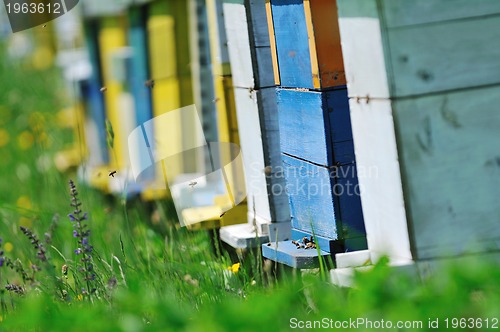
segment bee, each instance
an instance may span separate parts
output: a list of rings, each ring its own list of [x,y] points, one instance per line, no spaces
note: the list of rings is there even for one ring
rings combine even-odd
[[[266,175],[270,175],[272,172],[272,168],[271,166],[267,166],[264,168],[264,172]]]
[[[109,176],[114,178],[114,175],[118,172],[116,170],[114,171],[110,171],[108,175]]]
[[[154,87],[155,81],[152,79],[148,80],[144,83],[145,86],[150,88],[152,89]]]
[[[100,90],[101,93],[103,93],[107,91],[107,87],[101,87]]]
[[[220,99],[221,98],[216,98],[212,100],[213,103],[217,103]]]
[[[303,243],[306,244],[309,242],[310,242],[308,238],[307,237],[303,237],[302,240]]]
[[[45,25],[44,23],[43,28],[47,27],[46,23]]]
[[[197,182],[195,181],[193,181],[189,183],[189,186],[192,188],[197,185]]]
[[[271,243],[268,243],[267,246],[271,246]]]

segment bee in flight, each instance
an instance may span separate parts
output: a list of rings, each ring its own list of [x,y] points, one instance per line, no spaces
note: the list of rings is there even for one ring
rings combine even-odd
[[[193,181],[189,183],[189,186],[192,188],[197,185],[197,182],[195,181]]]
[[[155,81],[152,79],[148,80],[144,83],[145,86],[150,88],[152,89],[154,87]]]
[[[102,87],[100,90],[101,93],[102,91],[102,93],[108,90],[107,89],[106,87]]]
[[[114,179],[114,175],[118,172],[116,170],[114,171],[110,171],[108,176],[113,177]]]

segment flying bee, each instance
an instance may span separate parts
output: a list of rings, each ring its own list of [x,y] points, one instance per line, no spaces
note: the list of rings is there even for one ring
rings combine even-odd
[[[107,87],[101,87],[100,90],[101,93],[103,93],[107,91]]]
[[[153,79],[149,79],[151,80],[147,80],[144,84],[147,88],[148,87],[152,89],[153,88],[155,83]]]
[[[197,185],[197,182],[195,181],[191,181],[189,184],[190,187],[192,188]]]
[[[109,176],[114,178],[114,175],[118,172],[116,170],[114,171],[110,171],[108,175]]]

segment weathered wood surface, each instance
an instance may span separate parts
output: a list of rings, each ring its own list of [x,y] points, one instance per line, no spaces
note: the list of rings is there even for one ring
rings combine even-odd
[[[500,88],[492,87],[398,101],[394,103],[395,119],[398,137],[398,146],[403,165],[403,180],[417,259],[422,259],[441,256],[463,254],[467,252],[494,250],[499,250],[500,229],[498,225],[500,186],[500,152],[498,144],[500,140],[500,114],[497,109],[500,102]]]
[[[287,183],[287,189],[289,197],[292,220],[292,227],[301,230],[303,230],[333,239],[338,239],[338,234],[336,219],[338,216],[338,212],[334,207],[334,197],[333,190],[335,182],[328,168],[315,165],[309,163],[286,155],[282,155],[284,171]]]
[[[287,89],[277,89],[280,122],[280,131],[282,152],[325,166],[331,166],[340,163],[347,163],[353,161],[352,135],[347,94],[346,89],[323,92],[302,91]],[[351,148],[347,145],[335,143],[350,141]],[[334,153],[337,148],[339,153]]]
[[[384,46],[382,40],[382,32],[377,15],[378,14],[375,0],[345,1],[339,0],[339,23],[342,42],[342,49],[345,67],[348,92],[349,97],[389,98],[389,88],[385,60]]]
[[[313,88],[311,63],[308,40],[307,26],[305,20],[303,0],[271,0],[273,24],[274,22],[274,37],[276,42],[277,54],[280,78],[280,85],[284,87],[296,87]]]
[[[389,29],[387,37],[389,44],[386,50],[390,60],[393,78],[391,96],[396,97],[433,93],[500,83],[500,47],[491,41],[500,40],[500,15],[481,18],[475,18],[394,29]]]
[[[391,104],[389,100],[372,100],[368,103],[364,100],[350,99],[350,110],[356,159],[357,172],[360,189],[363,214],[365,223],[369,250],[379,255],[386,254],[390,256],[392,261],[409,260],[413,257],[410,250],[410,242],[400,172]]]
[[[404,0],[392,1],[394,0],[382,0],[381,2],[386,23],[389,28],[399,27],[413,25],[425,24],[464,19],[476,17],[478,18],[495,14],[500,14],[500,2],[496,0],[454,0],[426,1]]]
[[[335,1],[323,0],[310,1],[306,0],[271,0],[272,23],[274,30],[272,38],[276,41],[277,63],[279,69],[280,85],[284,87],[296,87],[317,89],[345,85],[345,79],[341,48],[336,5]]]

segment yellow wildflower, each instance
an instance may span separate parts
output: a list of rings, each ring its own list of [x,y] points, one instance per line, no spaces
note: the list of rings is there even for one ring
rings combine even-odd
[[[228,271],[229,270],[236,274],[239,271],[240,267],[240,263],[236,263],[232,265],[233,266],[228,267]]]
[[[83,295],[82,294],[78,294],[77,299],[79,300],[77,301],[82,301],[83,299]]]

